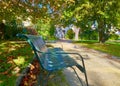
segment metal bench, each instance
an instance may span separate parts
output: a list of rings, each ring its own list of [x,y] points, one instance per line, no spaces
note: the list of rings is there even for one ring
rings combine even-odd
[[[84,73],[86,84],[88,86],[88,83],[86,71],[83,58],[79,53],[72,53],[64,52],[62,48],[49,48],[47,47],[45,42],[42,38],[41,36],[30,35],[22,34],[17,34],[18,37],[25,38],[32,48],[34,52],[35,56],[39,62],[42,69],[43,70],[48,72],[47,76],[45,77],[43,77],[47,79],[43,80],[43,86],[44,86],[46,82],[50,75],[56,71],[69,67],[71,67],[75,72],[77,74],[75,70],[73,67],[74,66],[75,66],[83,73]],[[71,54],[75,55],[74,54],[79,56],[82,62],[82,66],[75,61],[74,59],[69,56],[69,53],[71,56]],[[77,77],[79,78],[80,81],[80,78],[78,76],[78,74]],[[42,76],[41,79],[43,79],[43,78]]]

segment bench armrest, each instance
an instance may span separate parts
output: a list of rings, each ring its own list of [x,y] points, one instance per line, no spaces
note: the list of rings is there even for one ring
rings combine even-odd
[[[57,51],[53,53],[56,54],[69,54],[78,55],[81,59],[82,61],[83,59],[83,57],[78,53],[66,52],[62,51],[64,52],[60,51]],[[44,52],[36,50],[38,51],[36,52],[47,54],[54,54],[51,52]]]
[[[83,67],[85,68],[85,64],[82,56],[78,53],[65,52],[63,51],[64,52],[60,51],[57,51],[53,53],[51,52],[44,52],[38,51],[36,52],[47,54],[66,54],[70,55],[68,54],[78,55],[80,58],[82,62]]]

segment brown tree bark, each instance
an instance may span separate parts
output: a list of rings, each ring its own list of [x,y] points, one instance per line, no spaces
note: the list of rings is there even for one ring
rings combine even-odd
[[[5,25],[6,24],[2,23],[0,25],[0,39],[3,39],[4,37],[4,33]]]
[[[105,31],[104,28],[104,21],[100,21],[99,23],[98,21],[98,28],[99,40],[100,43],[104,43],[105,42],[104,31]]]

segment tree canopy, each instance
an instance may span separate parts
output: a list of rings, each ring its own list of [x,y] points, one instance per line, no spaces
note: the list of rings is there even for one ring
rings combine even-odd
[[[52,21],[52,23],[59,24],[66,26],[70,24],[73,24],[83,29],[90,28],[91,24],[92,24],[91,22],[97,21],[98,25],[99,39],[99,41],[104,41],[105,39],[103,40],[104,35],[108,29],[109,26],[109,28],[112,26],[118,28],[120,27],[120,1],[118,0],[0,0],[0,22],[4,22],[2,21],[8,22],[14,20],[18,21],[16,22],[21,22],[29,18],[33,23],[35,23],[39,20],[41,20],[45,22]]]

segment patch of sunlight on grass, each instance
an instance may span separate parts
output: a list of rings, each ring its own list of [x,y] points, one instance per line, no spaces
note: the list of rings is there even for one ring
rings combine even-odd
[[[23,56],[19,56],[17,59],[13,59],[13,60],[15,63],[16,64],[19,66],[25,63],[25,60]]]
[[[82,42],[84,41],[81,42],[77,42],[75,43],[79,43],[79,44],[87,47],[90,48],[104,52],[118,57],[119,58],[120,58],[120,54],[119,51],[120,53],[120,49],[119,46],[120,48],[120,43],[114,42],[109,42],[109,41],[103,44],[96,42],[91,41],[93,42],[88,41],[90,42],[86,41]]]
[[[5,44],[7,43],[0,43],[0,50],[4,50],[9,49],[5,47]]]
[[[3,83],[2,79],[1,81],[0,79],[0,84]]]
[[[0,46],[0,47],[4,47],[5,45],[5,43],[1,43]]]
[[[100,44],[96,46],[95,44],[91,45],[88,45],[88,47],[98,50],[108,53],[112,55],[114,55],[120,57],[120,53],[119,52],[120,50],[119,45],[113,44]],[[99,46],[99,47],[98,48],[98,46]]]
[[[10,51],[8,52],[16,50],[17,48],[21,47],[21,45],[16,43],[15,41],[4,41],[6,42],[2,41],[4,42],[0,42],[0,54],[5,51]]]

